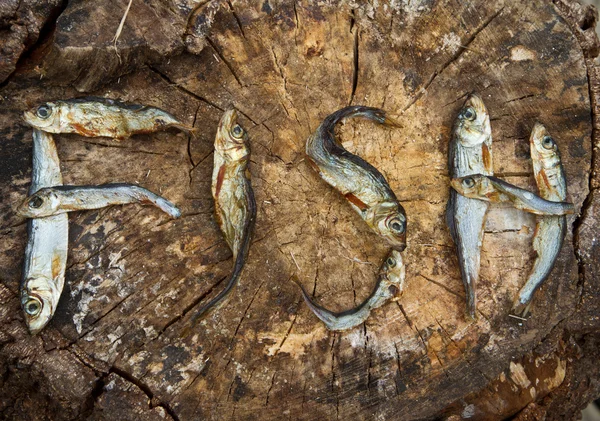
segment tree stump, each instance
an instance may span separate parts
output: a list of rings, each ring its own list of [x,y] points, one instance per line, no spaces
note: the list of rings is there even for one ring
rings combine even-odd
[[[10,77],[0,87],[3,111],[0,120],[2,242],[0,246],[0,412],[4,419],[332,420],[503,419],[579,419],[578,410],[599,394],[600,263],[597,233],[600,215],[598,137],[599,122],[596,11],[568,0],[542,1],[459,2],[435,0],[356,3],[349,1],[133,1],[118,40],[112,41],[129,1],[73,1],[51,11],[40,41],[24,53]],[[172,221],[155,209],[134,205],[70,214],[69,261],[65,289],[52,323],[36,337],[28,335],[17,299],[27,227],[12,211],[25,195],[30,181],[31,131],[19,118],[24,110],[46,100],[79,97],[83,92],[161,107],[200,129],[197,137],[173,131],[137,136],[125,141],[56,135],[65,184],[136,182],[179,204],[184,216]],[[569,218],[569,234],[550,278],[536,295],[529,320],[509,317],[512,301],[532,267],[534,217],[507,207],[492,206],[485,229],[477,321],[465,320],[465,295],[454,250],[444,218],[449,185],[446,155],[453,121],[467,93],[480,92],[491,114],[495,174],[519,186],[535,190],[527,138],[534,122],[541,121],[558,141],[568,181],[568,195],[579,213]],[[352,103],[387,109],[404,128],[391,130],[361,120],[349,120],[338,129],[344,146],[376,166],[388,179],[408,215],[407,282],[402,299],[376,310],[363,326],[333,334],[308,310],[290,276],[295,272],[320,302],[338,311],[355,305],[368,296],[387,248],[341,198],[310,169],[303,157],[305,140],[327,114]],[[201,321],[187,337],[181,335],[198,305],[220,289],[232,266],[231,253],[214,220],[210,184],[213,143],[219,118],[230,105],[238,109],[252,145],[251,172],[258,208],[255,236],[242,278],[227,304]]]

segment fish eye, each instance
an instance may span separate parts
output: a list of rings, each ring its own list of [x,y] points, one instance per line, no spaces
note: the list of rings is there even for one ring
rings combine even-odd
[[[397,233],[401,234],[404,233],[405,229],[405,227],[403,223],[398,219],[396,218],[391,221],[389,225],[390,229]]]
[[[464,179],[463,178],[462,184],[467,188],[472,188],[474,185],[475,187],[475,181],[472,177],[468,177]]]
[[[41,302],[34,298],[30,298],[25,304],[24,309],[27,314],[32,316],[36,316],[41,312],[42,306]]]
[[[474,109],[470,107],[469,107],[464,111],[463,115],[466,119],[471,121],[475,120],[476,116],[476,113]]]
[[[240,137],[241,139],[244,133],[244,132],[243,128],[238,124],[237,124],[232,128],[231,132],[234,137],[239,139]]]
[[[391,257],[389,257],[386,262],[389,267],[392,268],[396,266],[396,260]]]
[[[48,118],[51,114],[52,113],[52,109],[49,106],[45,105],[41,105],[37,110],[36,112],[37,116],[43,119],[44,119]]]
[[[30,199],[29,206],[32,208],[37,209],[41,207],[44,201],[42,198],[38,197],[34,197],[31,201]]]
[[[542,141],[542,146],[546,149],[550,150],[555,148],[555,144],[556,145],[553,139],[549,136],[545,136]]]

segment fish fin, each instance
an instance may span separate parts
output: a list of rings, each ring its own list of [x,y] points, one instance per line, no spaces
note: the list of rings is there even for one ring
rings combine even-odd
[[[365,212],[368,208],[368,206],[356,196],[352,193],[348,193],[343,196],[348,200],[348,201],[357,207],[363,212]]]
[[[338,319],[335,314],[314,302],[308,293],[295,275],[292,275],[291,280],[300,288],[305,302],[309,308],[326,326],[330,330],[336,330]]]
[[[485,169],[487,173],[492,174],[493,172],[493,166],[491,153],[488,147],[485,143],[482,143],[482,158]]]
[[[225,165],[222,165],[218,172],[217,177],[215,191],[215,197],[218,197],[224,180],[225,171],[226,169]]]
[[[513,303],[512,309],[511,310],[511,314],[521,317],[525,317],[529,312],[532,304],[532,300],[528,300],[522,303],[520,299],[519,300],[520,295],[518,296],[517,296]]]

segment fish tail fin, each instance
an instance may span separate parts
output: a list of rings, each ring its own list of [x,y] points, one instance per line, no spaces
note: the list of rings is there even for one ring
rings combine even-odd
[[[397,121],[389,116],[385,110],[373,107],[363,106],[349,106],[341,109],[328,116],[323,122],[322,126],[329,128],[333,126],[340,121],[346,118],[353,117],[363,117],[391,127],[403,127]]]
[[[472,282],[470,285],[466,285],[466,312],[467,318],[474,321],[477,320],[476,295],[476,291],[475,286]]]
[[[141,186],[128,186],[128,188],[132,189],[136,192],[135,194],[141,203],[150,204],[155,206],[173,218],[178,218],[181,216],[181,212],[173,203],[166,199],[142,187]]]
[[[314,302],[306,290],[294,274],[291,279],[301,289],[304,300],[307,305],[312,312],[331,330],[335,330],[337,319],[335,315],[330,311],[319,305]]]
[[[526,297],[522,298],[520,293],[514,301],[512,306],[511,313],[517,316],[524,317],[529,313],[531,306],[532,301]]]
[[[158,207],[164,212],[171,216],[172,218],[176,219],[180,217],[181,216],[181,212],[173,203],[166,199],[162,197],[158,196],[155,203],[157,207]]]

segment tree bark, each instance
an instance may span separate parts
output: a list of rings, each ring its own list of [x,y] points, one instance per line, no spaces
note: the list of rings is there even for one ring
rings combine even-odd
[[[57,18],[47,11],[48,29],[34,47],[15,61],[16,71],[2,67],[0,125],[2,243],[0,247],[0,415],[6,419],[278,420],[379,419],[391,420],[468,419],[579,419],[579,410],[600,394],[600,252],[597,234],[600,216],[598,135],[600,80],[595,9],[567,0],[521,2],[516,0],[459,2],[435,0],[366,3],[346,1],[133,1],[118,40],[113,39],[129,1],[71,1]],[[71,214],[67,280],[54,320],[38,336],[29,336],[21,312],[18,295],[26,236],[25,222],[12,211],[26,194],[30,179],[31,131],[20,119],[21,112],[43,101],[81,96],[82,92],[162,107],[200,130],[196,137],[172,130],[122,141],[56,135],[65,184],[136,182],[178,204],[184,215],[173,221],[153,208],[134,205]],[[491,114],[495,175],[534,191],[528,140],[533,123],[542,121],[559,144],[568,181],[568,194],[579,213],[569,217],[569,233],[551,276],[535,296],[531,317],[523,321],[509,316],[512,301],[532,267],[535,217],[506,207],[492,206],[485,226],[477,321],[465,319],[465,296],[454,249],[443,217],[449,190],[447,155],[453,121],[468,92],[480,92]],[[386,177],[408,214],[407,283],[402,299],[376,310],[363,326],[344,332],[330,333],[307,308],[290,277],[295,272],[320,303],[339,311],[353,306],[368,296],[387,248],[342,199],[313,172],[303,157],[305,140],[327,114],[352,103],[385,108],[404,127],[392,130],[359,120],[344,123],[338,133],[345,147],[375,165]],[[251,173],[258,206],[256,230],[247,265],[227,304],[203,319],[186,338],[183,334],[195,309],[220,289],[232,267],[231,253],[214,219],[210,186],[213,144],[219,118],[230,105],[238,108],[252,148]]]

